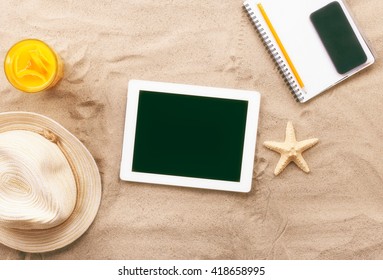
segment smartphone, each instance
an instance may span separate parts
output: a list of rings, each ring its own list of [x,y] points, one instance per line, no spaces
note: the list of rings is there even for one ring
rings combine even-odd
[[[336,69],[339,74],[344,74],[357,67],[367,62],[367,56],[360,43],[341,6],[338,2],[334,1],[314,12],[310,15],[310,19]]]

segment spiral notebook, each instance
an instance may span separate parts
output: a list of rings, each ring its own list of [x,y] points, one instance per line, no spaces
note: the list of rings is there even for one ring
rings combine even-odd
[[[343,1],[315,0],[310,1],[296,0],[246,0],[244,5],[270,55],[276,64],[287,85],[297,101],[304,102],[314,97],[347,78],[374,63],[375,59],[370,48],[358,29],[347,8]]]

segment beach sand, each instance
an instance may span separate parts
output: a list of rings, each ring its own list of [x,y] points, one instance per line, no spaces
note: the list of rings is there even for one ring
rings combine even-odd
[[[0,49],[1,65],[7,51],[15,42],[27,38],[38,38],[48,43],[59,53],[65,63],[65,76],[57,86],[44,93],[28,95],[15,90],[6,79],[4,73],[0,73],[0,111],[30,111],[46,115],[59,122],[83,142],[95,158],[100,170],[103,186],[102,201],[98,215],[89,230],[73,244],[54,252],[39,254],[22,253],[0,244],[0,259],[383,259],[383,126],[382,63],[380,59],[383,53],[383,0],[347,0],[348,4],[362,31],[369,40],[378,57],[374,65],[305,104],[299,104],[294,101],[259,39],[243,8],[241,0],[219,1],[160,0],[92,1],[53,0],[13,1],[2,1],[2,15],[0,19]],[[262,95],[252,190],[247,194],[153,185],[120,181],[119,174],[127,93],[127,84],[129,79],[140,79],[242,89],[259,91]],[[303,154],[311,170],[307,175],[292,163],[276,178],[273,173],[280,156],[261,145],[266,140],[283,141],[287,121],[293,121],[298,140],[317,137],[321,142]]]

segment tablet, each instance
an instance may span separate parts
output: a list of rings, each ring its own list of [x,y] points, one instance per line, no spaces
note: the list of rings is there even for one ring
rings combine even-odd
[[[120,179],[128,181],[220,190],[240,192],[249,192],[251,188],[258,121],[260,102],[260,93],[253,91],[249,91],[147,81],[131,80],[128,86],[127,106],[120,174]]]

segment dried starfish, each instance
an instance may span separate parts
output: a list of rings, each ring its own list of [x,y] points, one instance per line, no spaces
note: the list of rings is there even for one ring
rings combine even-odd
[[[295,133],[292,122],[288,121],[286,129],[286,137],[284,142],[267,141],[263,143],[266,147],[272,150],[281,154],[281,157],[275,169],[274,174],[277,175],[281,173],[289,163],[293,161],[295,164],[305,172],[308,173],[310,170],[307,164],[302,155],[303,152],[318,143],[319,140],[316,138],[300,141],[298,142],[296,139]]]

